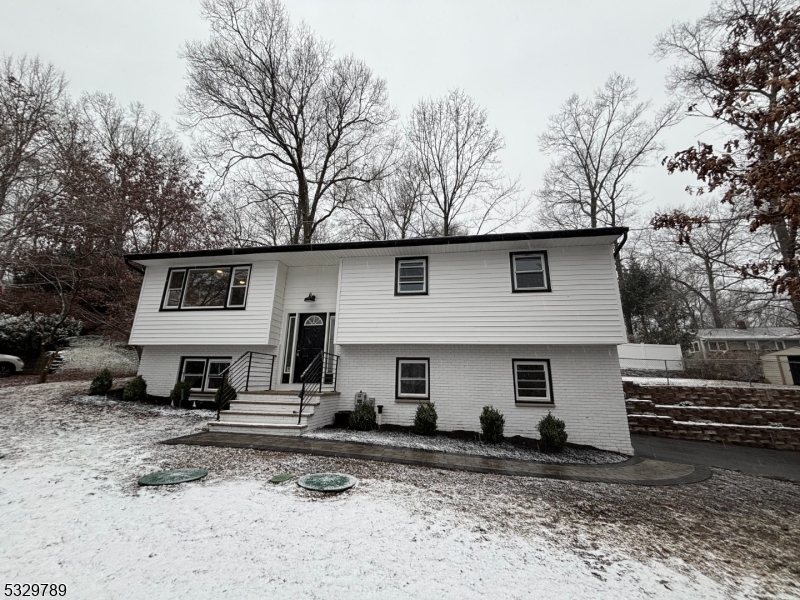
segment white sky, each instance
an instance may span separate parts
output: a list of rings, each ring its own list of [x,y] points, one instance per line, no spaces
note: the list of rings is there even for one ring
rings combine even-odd
[[[490,122],[505,136],[507,147],[502,156],[509,174],[519,175],[527,192],[537,188],[550,159],[539,152],[536,137],[545,128],[547,119],[572,92],[587,96],[615,71],[636,79],[642,98],[651,98],[658,104],[665,102],[664,79],[667,66],[651,57],[655,37],[675,20],[693,20],[708,11],[710,0],[673,0],[669,3],[638,0],[483,0],[479,1],[451,0],[286,0],[292,19],[306,21],[323,37],[333,42],[338,53],[353,53],[387,81],[391,100],[404,118],[418,98],[443,95],[449,88],[460,86],[488,110]],[[0,54],[37,54],[66,72],[74,96],[83,91],[110,92],[123,102],[139,101],[172,122],[183,85],[184,65],[177,55],[183,41],[207,36],[197,0],[0,0]],[[647,210],[690,201],[682,189],[693,180],[685,176],[669,176],[660,165],[641,171],[636,183],[648,200]],[[670,153],[693,144],[704,125],[696,121],[682,124],[663,137]]]

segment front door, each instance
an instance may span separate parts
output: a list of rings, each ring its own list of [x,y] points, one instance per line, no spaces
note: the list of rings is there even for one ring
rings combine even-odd
[[[792,383],[795,385],[800,385],[800,356],[787,356],[790,372],[792,379]]]
[[[326,315],[325,313],[316,313],[314,314],[300,314],[297,342],[295,352],[295,361],[293,383],[300,383],[300,378],[305,369],[324,348]]]

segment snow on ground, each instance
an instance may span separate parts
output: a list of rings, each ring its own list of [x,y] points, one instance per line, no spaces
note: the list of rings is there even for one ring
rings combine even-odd
[[[507,443],[494,445],[450,438],[443,435],[437,435],[433,437],[422,436],[411,433],[383,431],[356,431],[341,429],[326,428],[314,430],[305,434],[305,437],[392,446],[494,457],[538,461],[548,463],[604,464],[622,462],[630,457],[611,452],[586,448],[567,447],[558,453],[546,453],[517,447]]]
[[[753,383],[738,381],[716,380],[696,379],[653,377],[638,377],[622,376],[622,380],[644,386],[660,386],[664,385],[677,386],[700,387],[750,387],[774,389],[796,389],[796,386],[786,385]]]
[[[124,343],[98,336],[85,336],[72,339],[70,346],[59,351],[63,361],[58,370],[63,371],[77,371],[98,372],[106,367],[116,373],[130,373],[135,374],[138,367],[138,356],[135,350]]]
[[[485,475],[382,463],[237,449],[158,445],[156,441],[199,430],[209,416],[204,413],[84,397],[85,381],[0,389],[0,491],[0,583],[51,582],[67,584],[67,598],[340,598],[774,598],[799,596],[800,486],[718,470],[709,481],[688,486],[652,488]],[[293,481],[276,486],[266,482],[272,474],[333,471],[349,472],[361,480],[350,492],[332,496],[301,490]],[[160,488],[139,488],[135,479],[152,470],[191,466],[209,468],[210,476],[199,482]]]

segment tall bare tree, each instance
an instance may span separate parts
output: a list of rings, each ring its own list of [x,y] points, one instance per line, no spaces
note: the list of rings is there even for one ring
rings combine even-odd
[[[186,43],[181,56],[187,61],[187,90],[182,100],[183,124],[194,132],[202,156],[224,178],[242,178],[261,191],[257,201],[272,203],[277,211],[290,217],[291,243],[311,243],[319,226],[352,201],[361,186],[382,178],[389,170],[396,137],[389,130],[397,115],[389,105],[385,82],[375,76],[365,64],[351,56],[334,58],[330,44],[319,39],[306,25],[294,26],[279,0],[203,0],[203,15],[211,27],[211,39]],[[256,161],[258,169],[247,168]]]
[[[447,236],[466,231],[477,233],[490,232],[517,219],[527,205],[518,199],[519,187],[517,180],[511,180],[503,173],[499,153],[506,146],[500,132],[489,125],[486,111],[460,89],[454,89],[442,98],[421,101],[414,107],[407,128],[407,136],[413,163],[413,177],[418,178],[423,187],[422,208],[429,230]]]
[[[648,164],[664,148],[658,140],[658,134],[678,120],[678,108],[673,104],[653,113],[651,101],[638,101],[638,91],[632,79],[614,73],[591,98],[583,99],[576,95],[571,96],[556,114],[550,117],[548,128],[539,138],[540,150],[555,157],[544,177],[544,186],[536,193],[540,201],[539,219],[546,227],[569,228],[615,226],[626,224],[633,215],[640,198],[631,181],[631,175],[638,169]]]

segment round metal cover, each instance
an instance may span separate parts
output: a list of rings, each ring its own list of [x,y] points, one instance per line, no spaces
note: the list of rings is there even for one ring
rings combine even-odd
[[[188,468],[179,469],[155,472],[141,477],[138,481],[139,485],[147,486],[172,485],[201,479],[207,476],[208,471],[204,469]]]
[[[290,473],[284,473],[276,475],[269,479],[269,482],[277,484],[282,483],[288,481],[294,477],[294,475]]]
[[[356,485],[357,479],[350,475],[339,473],[317,473],[308,475],[301,477],[298,481],[298,485],[306,489],[317,491],[332,492],[341,492],[349,489]]]

